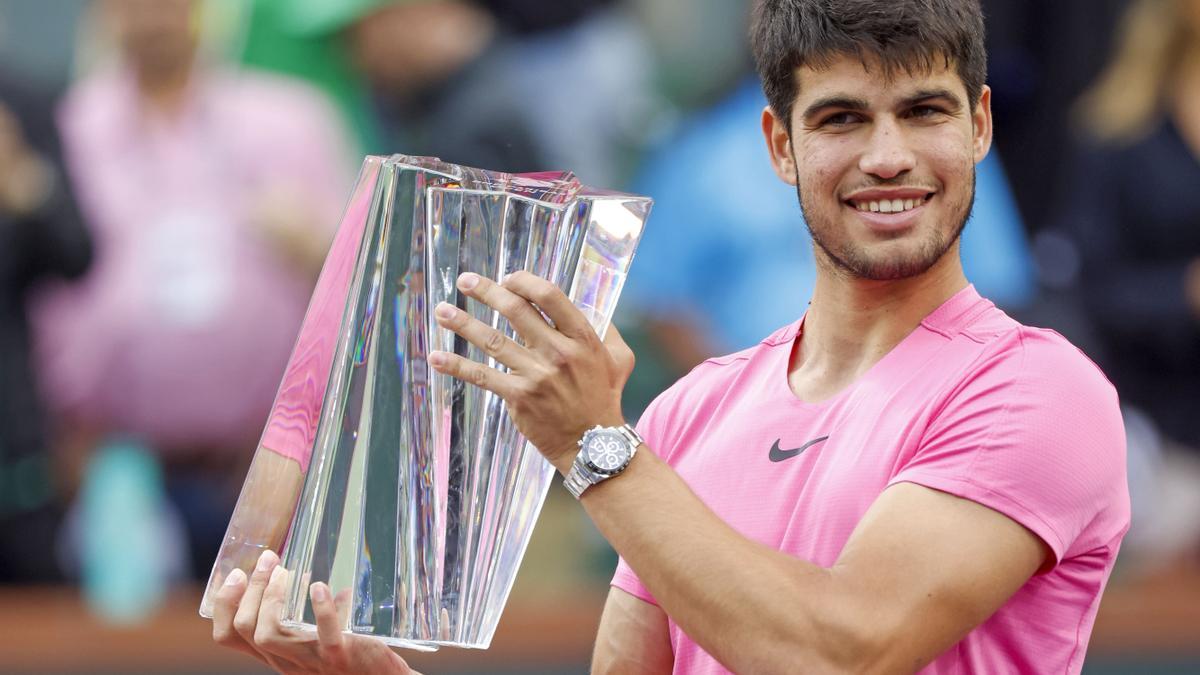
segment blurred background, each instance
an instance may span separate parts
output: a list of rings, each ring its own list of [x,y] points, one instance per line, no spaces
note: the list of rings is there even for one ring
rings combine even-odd
[[[0,0],[0,643],[0,672],[261,672],[250,659],[215,647],[195,609],[361,156],[402,152],[501,170],[572,169],[587,183],[650,195],[657,201],[616,322],[639,356],[625,402],[631,421],[661,389],[706,357],[746,347],[803,312],[814,277],[808,240],[792,190],[773,177],[757,126],[762,99],[745,39],[748,2],[707,0]],[[979,172],[976,212],[964,236],[964,266],[979,290],[1025,323],[1056,328],[1101,364],[1120,389],[1126,414],[1134,521],[1097,620],[1085,673],[1200,673],[1200,0],[985,0],[997,143]],[[554,486],[492,650],[412,658],[427,673],[583,673],[615,557],[564,490]]]

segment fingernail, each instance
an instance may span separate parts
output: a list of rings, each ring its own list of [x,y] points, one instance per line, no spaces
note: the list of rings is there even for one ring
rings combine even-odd
[[[269,570],[278,563],[278,557],[273,552],[268,550],[263,552],[258,561],[256,570],[262,572]]]
[[[235,568],[226,578],[223,585],[231,587],[240,585],[246,581],[246,574],[239,568]]]
[[[439,303],[435,309],[435,313],[439,318],[446,319],[453,318],[456,312],[456,309],[447,303]]]
[[[448,361],[444,352],[435,351],[430,353],[428,356],[428,362],[434,366],[442,366]]]
[[[324,603],[328,601],[330,596],[328,588],[322,583],[319,582],[312,584],[310,591],[312,599],[314,603]]]
[[[276,566],[272,571],[269,579],[268,584],[273,584],[276,580],[277,577],[285,573],[285,569],[281,566]]]
[[[469,290],[478,285],[480,278],[477,274],[471,273],[463,273],[458,278],[458,287],[463,290]]]

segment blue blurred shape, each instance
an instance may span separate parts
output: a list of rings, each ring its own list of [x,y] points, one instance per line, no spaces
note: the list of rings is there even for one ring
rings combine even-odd
[[[145,620],[161,605],[167,586],[169,565],[161,535],[164,494],[162,472],[157,461],[146,448],[131,440],[116,440],[99,447],[88,466],[81,494],[82,516],[82,575],[84,593],[92,612],[105,621],[117,624],[134,624]]]

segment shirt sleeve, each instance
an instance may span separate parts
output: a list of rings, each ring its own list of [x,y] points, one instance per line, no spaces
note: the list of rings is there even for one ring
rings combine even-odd
[[[982,504],[1011,518],[1045,541],[1055,556],[1055,564],[1071,555],[1107,545],[1128,528],[1129,510],[1125,466],[1125,434],[1115,391],[1096,367],[1069,344],[1047,331],[1023,331],[1010,349],[994,355],[974,371],[946,401],[929,426],[918,450],[900,469],[889,484],[908,481]]]

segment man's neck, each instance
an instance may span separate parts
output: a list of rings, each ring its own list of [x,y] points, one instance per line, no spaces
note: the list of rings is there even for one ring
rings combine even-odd
[[[803,331],[793,348],[789,371],[789,382],[793,391],[802,401],[817,402],[832,397],[856,380],[895,347],[918,326],[923,319],[968,284],[962,270],[957,243],[928,271],[915,277],[892,281],[873,281],[858,279],[832,269],[832,263],[826,260],[818,261],[818,273],[812,301],[804,322]]]

